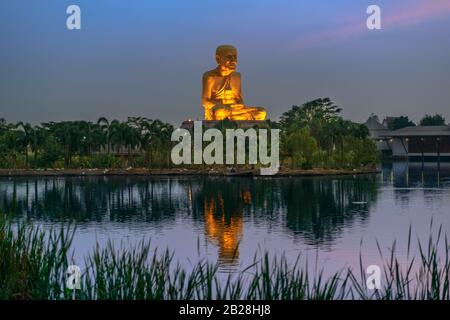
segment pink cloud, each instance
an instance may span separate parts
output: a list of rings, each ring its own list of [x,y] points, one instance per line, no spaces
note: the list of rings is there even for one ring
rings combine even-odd
[[[407,5],[402,7],[398,7],[392,10],[384,9],[381,5],[382,25],[382,29],[386,30],[394,28],[398,26],[405,27],[421,23],[436,17],[450,15],[450,0],[423,0],[422,2],[411,5]],[[300,50],[320,46],[327,45],[333,43],[339,43],[363,35],[368,31],[366,25],[366,16],[361,16],[361,21],[341,27],[325,30],[310,34],[299,40],[299,44],[295,48]]]
[[[448,15],[450,12],[450,0],[427,0],[418,4],[409,6],[405,8],[397,8],[396,12],[392,14],[388,14],[384,19],[384,23],[386,27],[391,27],[397,25],[407,26],[423,22],[431,18],[437,17],[443,15]]]

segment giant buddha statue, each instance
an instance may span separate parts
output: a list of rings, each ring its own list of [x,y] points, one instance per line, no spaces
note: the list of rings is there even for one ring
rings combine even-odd
[[[216,59],[218,66],[214,69],[203,74],[202,104],[205,110],[205,120],[222,120],[226,119],[233,120],[266,120],[266,110],[261,107],[246,106],[244,103],[241,90],[241,74],[236,72],[237,62],[237,49],[230,45],[221,45],[216,50]]]

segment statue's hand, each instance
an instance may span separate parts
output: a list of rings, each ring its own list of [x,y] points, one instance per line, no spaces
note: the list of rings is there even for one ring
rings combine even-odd
[[[245,108],[245,105],[243,104],[233,104],[231,107],[234,109],[238,110],[241,109]]]

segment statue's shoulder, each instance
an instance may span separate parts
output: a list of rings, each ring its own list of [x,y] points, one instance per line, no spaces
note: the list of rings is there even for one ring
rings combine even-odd
[[[218,77],[222,78],[221,74],[220,73],[217,69],[213,69],[213,70],[208,71],[203,74],[203,79],[212,79]],[[233,72],[231,75],[231,77],[236,79],[241,78],[241,74],[238,72]]]
[[[213,69],[208,71],[203,74],[203,78],[206,79],[214,77],[220,76],[220,75],[216,69]]]

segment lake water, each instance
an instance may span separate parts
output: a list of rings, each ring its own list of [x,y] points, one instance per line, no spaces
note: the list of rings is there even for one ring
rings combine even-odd
[[[382,174],[360,176],[303,178],[269,177],[248,178],[240,177],[136,177],[0,178],[0,212],[9,212],[17,220],[26,220],[45,229],[71,224],[77,226],[73,244],[75,264],[83,264],[83,257],[94,249],[96,241],[103,247],[109,239],[126,247],[131,246],[143,239],[151,239],[152,245],[161,249],[168,248],[174,252],[176,259],[187,268],[199,259],[206,258],[213,262],[218,262],[222,273],[234,272],[252,263],[255,252],[267,251],[275,256],[283,254],[294,262],[299,254],[331,273],[345,267],[358,268],[360,253],[366,265],[382,263],[375,241],[386,251],[396,239],[399,257],[406,256],[406,246],[410,225],[413,237],[426,241],[430,234],[430,221],[434,234],[439,226],[450,235],[450,164],[442,164],[438,172],[436,164],[398,163],[382,165]]]

